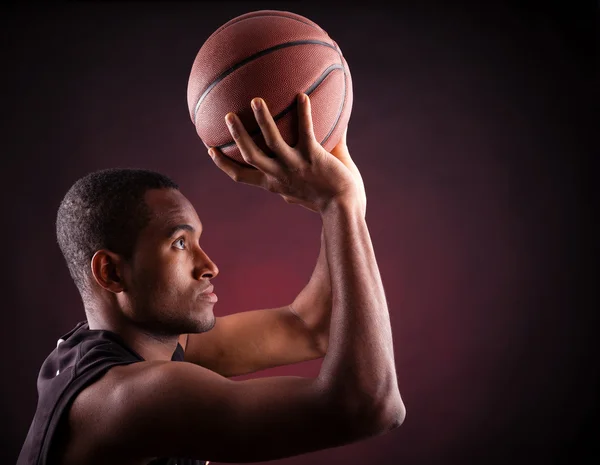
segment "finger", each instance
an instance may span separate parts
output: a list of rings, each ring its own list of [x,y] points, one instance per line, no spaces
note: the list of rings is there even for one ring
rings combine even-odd
[[[310,100],[307,94],[301,93],[297,97],[298,105],[299,141],[298,139],[299,144],[309,145],[315,143],[316,139],[314,134]]]
[[[243,124],[234,113],[228,113],[225,118],[226,123],[231,134],[245,162],[257,168],[262,171],[270,174],[277,175],[281,169],[277,161],[268,157],[264,153],[254,142],[246,130]]]
[[[264,100],[260,98],[254,98],[251,102],[251,106],[254,112],[255,118],[260,128],[267,146],[282,160],[288,165],[297,161],[291,148],[282,137],[278,128]]]
[[[209,154],[217,166],[236,182],[253,185],[264,186],[266,175],[260,170],[245,166],[226,156],[218,149],[213,147],[209,149]]]

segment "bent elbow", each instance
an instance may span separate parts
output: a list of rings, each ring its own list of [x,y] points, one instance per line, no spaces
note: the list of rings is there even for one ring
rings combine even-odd
[[[404,404],[401,399],[395,399],[389,406],[385,407],[378,417],[377,425],[377,429],[380,434],[382,434],[397,428],[403,424],[406,416],[406,409]]]
[[[406,408],[398,391],[395,392],[387,396],[377,407],[372,414],[373,421],[372,426],[374,435],[379,435],[384,434],[402,425],[406,416]]]
[[[404,404],[399,395],[392,395],[380,402],[365,408],[360,416],[361,419],[360,424],[356,433],[365,438],[382,435],[401,426],[405,420],[406,414],[406,409]]]
[[[338,412],[331,418],[335,418],[337,430],[345,432],[353,441],[383,434],[401,426],[405,420],[406,414],[406,409],[398,388],[394,382],[388,387],[380,388],[376,394],[368,393],[363,389],[352,389],[347,385],[336,385],[334,390],[329,385],[321,390],[326,393],[328,409],[331,412]]]

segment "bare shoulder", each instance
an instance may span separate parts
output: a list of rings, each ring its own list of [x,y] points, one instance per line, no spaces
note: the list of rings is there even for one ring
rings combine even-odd
[[[62,465],[85,463],[91,465],[106,463],[133,465],[146,463],[154,457],[183,457],[220,462],[251,462],[272,460],[350,443],[385,432],[398,423],[398,411],[381,405],[345,404],[320,379],[289,376],[234,381],[193,363],[164,361],[160,362],[141,362],[112,368],[100,379],[82,391],[74,401],[68,413],[60,456]]]
[[[59,465],[106,463],[107,459],[114,464],[130,464],[145,463],[152,458],[128,457],[128,452],[105,447],[115,442],[111,439],[112,434],[108,430],[113,427],[113,422],[121,417],[125,407],[122,403],[132,386],[139,383],[143,385],[153,379],[158,380],[169,362],[140,362],[112,367],[102,377],[82,390],[75,398],[60,424],[56,443],[53,447],[53,455]]]
[[[157,361],[144,361],[112,367],[99,379],[85,388],[77,395],[61,424],[56,443],[53,447],[53,455],[61,465],[107,463],[129,465],[145,463],[156,457],[190,456],[197,451],[191,444],[192,439],[185,429],[195,427],[189,420],[195,418],[190,409],[196,409],[197,413],[214,413],[196,400],[195,392],[203,391],[213,403],[221,399],[220,406],[224,405],[227,399],[226,388],[232,381],[206,369],[187,362]],[[174,423],[183,427],[173,427]],[[213,412],[220,413],[218,408]]]

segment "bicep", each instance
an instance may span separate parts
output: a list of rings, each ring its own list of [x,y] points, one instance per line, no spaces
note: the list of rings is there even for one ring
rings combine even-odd
[[[254,462],[282,458],[349,443],[364,436],[365,426],[373,423],[357,414],[350,423],[344,406],[337,406],[316,379],[297,377],[276,377],[237,381],[229,380],[201,367],[185,363],[172,363],[153,374],[148,374],[120,389],[116,402],[118,414],[116,420],[110,427],[111,435],[121,444],[126,443],[133,458],[176,456],[221,462]]]
[[[286,307],[276,308],[241,312],[222,317],[217,317],[215,326],[207,332],[189,335],[185,352],[185,360],[209,369],[224,376],[230,377],[254,372],[264,369],[318,358],[324,356],[317,346],[316,338],[303,321]]]

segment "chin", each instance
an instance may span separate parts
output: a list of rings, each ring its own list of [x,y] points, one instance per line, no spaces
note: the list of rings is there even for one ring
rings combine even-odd
[[[198,318],[194,320],[195,331],[191,331],[194,333],[201,333],[206,332],[212,329],[215,325],[216,321],[216,317],[212,311],[202,312],[197,316]]]

